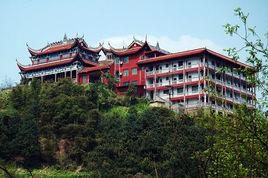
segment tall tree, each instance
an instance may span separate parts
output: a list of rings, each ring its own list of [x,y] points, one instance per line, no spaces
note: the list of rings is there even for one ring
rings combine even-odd
[[[236,106],[232,113],[225,114],[213,113],[209,111],[202,112],[197,118],[205,128],[209,129],[214,134],[206,136],[211,143],[211,146],[200,154],[197,154],[204,160],[203,169],[207,176],[212,177],[268,177],[268,168],[268,150],[268,141],[267,137],[268,133],[268,118],[262,111],[255,108],[250,108],[245,105]],[[251,68],[237,69],[241,73],[246,74],[248,82],[257,87],[261,92],[263,102],[258,102],[258,105],[264,110],[267,106],[266,100],[267,102],[268,86],[268,68],[267,64],[268,60],[268,55],[267,42],[263,42],[262,40],[268,37],[268,32],[262,37],[255,31],[255,27],[253,28],[248,26],[248,20],[249,14],[245,13],[239,8],[234,10],[235,14],[241,22],[242,26],[227,24],[225,26],[225,32],[232,36],[238,36],[242,41],[242,47],[225,49],[234,60],[240,60],[240,52],[245,51],[247,54],[247,58],[246,62],[254,67],[253,71]],[[240,30],[244,31],[242,34]]]

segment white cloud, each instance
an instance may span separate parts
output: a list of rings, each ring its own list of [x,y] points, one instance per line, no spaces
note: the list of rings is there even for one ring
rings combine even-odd
[[[172,39],[168,37],[163,36],[159,37],[153,36],[148,36],[147,38],[147,42],[148,40],[149,44],[156,45],[157,42],[159,42],[161,48],[171,52],[177,52],[187,50],[189,50],[202,47],[206,47],[212,50],[222,53],[223,51],[221,46],[208,39],[203,39],[195,37],[188,35],[183,35],[179,37],[177,38],[179,39]],[[133,35],[127,35],[125,36],[118,36],[107,38],[102,40],[103,43],[104,41],[105,46],[108,47],[108,41],[113,47],[120,48],[124,46],[127,47],[133,40]],[[144,41],[146,37],[138,35],[134,35],[136,39],[143,41]]]

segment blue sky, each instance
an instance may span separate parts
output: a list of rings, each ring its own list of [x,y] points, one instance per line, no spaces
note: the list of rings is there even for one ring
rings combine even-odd
[[[83,35],[87,43],[92,46],[97,46],[99,42],[109,42],[115,46],[127,45],[133,35],[142,40],[148,34],[148,41],[154,44],[159,41],[161,47],[174,52],[176,51],[206,46],[222,53],[223,48],[238,46],[241,42],[236,38],[231,38],[225,35],[222,25],[228,22],[233,23],[239,22],[234,16],[233,9],[237,7],[241,7],[245,11],[250,13],[249,23],[257,27],[259,33],[265,33],[268,29],[268,0],[258,0],[254,1],[250,0],[186,0],[165,0],[161,1],[153,0],[137,0],[133,1],[121,0],[72,0],[68,1],[56,0],[37,1],[29,0],[4,0],[0,2],[0,51],[1,49],[0,84],[6,81],[13,82],[18,82],[20,78],[19,74],[19,70],[16,65],[16,59],[25,64],[30,64],[29,54],[26,47],[26,41],[33,49],[38,49],[43,47],[49,42],[59,41],[63,38],[64,32],[69,37],[75,37],[77,33],[81,36]]]

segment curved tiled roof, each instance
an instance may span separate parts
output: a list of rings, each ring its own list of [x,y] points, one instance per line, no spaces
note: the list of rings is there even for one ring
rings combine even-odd
[[[35,50],[29,47],[27,43],[27,45],[29,53],[33,56],[43,55],[65,50],[68,50],[78,45],[80,47],[85,50],[95,53],[99,53],[102,48],[102,47],[101,43],[97,48],[89,47],[83,39],[79,38],[73,38],[75,39],[71,39],[63,41],[53,43],[49,44],[45,47],[41,49],[37,50]]]
[[[56,66],[68,64],[75,61],[76,60],[80,59],[82,62],[90,66],[95,66],[96,64],[87,60],[83,60],[80,55],[76,54],[78,55],[73,56],[73,57],[60,60],[48,62],[47,63],[43,63],[31,65],[23,65],[19,63],[17,63],[18,66],[21,71],[30,71],[42,69]]]
[[[141,60],[138,61],[138,64],[143,65],[143,64],[147,64],[157,62],[169,60],[176,58],[185,57],[200,54],[204,52],[206,52],[221,59],[223,59],[235,64],[239,65],[244,67],[253,69],[253,67],[246,64],[242,63],[238,61],[233,60],[233,59],[218,53],[209,49],[205,48],[197,48],[199,49],[195,49],[181,52],[173,53],[157,57],[150,58]]]
[[[104,53],[112,53],[118,56],[122,56],[127,55],[134,54],[138,52],[143,49],[144,49],[144,47],[148,46],[152,52],[158,52],[164,54],[168,54],[170,53],[162,49],[161,50],[158,43],[157,46],[153,46],[147,43],[147,41],[144,42],[134,39],[134,41],[126,48],[117,49],[113,47],[109,44],[110,48],[110,49],[105,48],[103,47],[102,49]],[[133,44],[137,44],[136,46]]]
[[[99,71],[103,70],[108,69],[111,67],[107,65],[98,65],[100,66],[88,67],[87,67],[81,70],[79,73],[87,73],[92,72]]]

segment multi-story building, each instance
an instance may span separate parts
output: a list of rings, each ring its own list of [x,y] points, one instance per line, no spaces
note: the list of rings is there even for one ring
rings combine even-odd
[[[139,66],[144,66],[146,70],[145,76],[146,80],[146,93],[147,97],[153,100],[159,97],[165,100],[169,101],[170,105],[175,108],[182,104],[186,110],[191,110],[201,106],[210,106],[216,109],[231,109],[235,103],[236,104],[245,103],[252,107],[254,106],[255,94],[255,87],[251,85],[246,81],[246,77],[244,74],[238,73],[239,69],[244,68],[248,68],[254,71],[252,67],[236,61],[206,48],[198,49],[175,53],[157,57],[145,59],[138,62]]]
[[[108,49],[101,45],[96,48],[89,47],[82,38],[69,39],[65,36],[61,42],[52,43],[40,50],[35,50],[28,48],[31,55],[32,64],[28,66],[18,65],[21,70],[22,77],[28,79],[39,78],[43,81],[51,80],[56,81],[60,78],[69,77],[79,83],[84,83],[93,82],[100,77],[102,73],[109,73],[119,80],[116,86],[116,92],[120,95],[124,95],[127,91],[130,85],[135,85],[137,89],[137,96],[145,96],[153,101],[161,100],[174,109],[183,107],[188,111],[195,109],[201,106],[210,106],[216,109],[231,109],[234,104],[246,103],[248,106],[253,107],[255,99],[255,87],[248,83],[244,74],[238,72],[240,68],[248,68],[254,72],[253,68],[247,65],[205,48],[198,49],[175,53],[170,53],[160,48],[158,43],[154,46],[150,45],[146,40],[144,42],[134,39],[132,43],[126,48],[116,49],[112,46]],[[106,57],[105,61],[99,61],[100,51],[103,51]]]
[[[83,39],[84,38],[79,38],[67,39],[65,34],[63,41],[56,42],[49,44],[43,48],[38,50],[34,50],[28,46],[28,50],[30,54],[31,64],[29,65],[24,65],[17,63],[19,68],[22,79],[30,80],[34,78],[38,78],[44,81],[56,81],[61,78],[69,77],[76,82],[79,82],[80,78],[79,73],[84,69],[90,67],[94,67],[99,65],[99,53],[103,47],[101,45],[96,48],[89,47]]]

